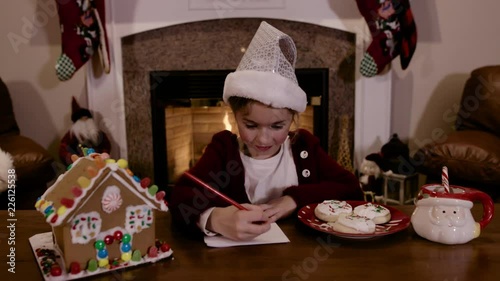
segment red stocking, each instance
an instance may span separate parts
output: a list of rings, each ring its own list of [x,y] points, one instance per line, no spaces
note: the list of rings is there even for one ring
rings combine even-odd
[[[383,70],[396,56],[400,55],[402,69],[406,69],[412,57],[416,47],[417,36],[416,27],[408,0],[356,0],[360,12],[368,24],[372,37],[372,41],[363,58],[361,64],[360,71],[363,76],[370,77],[374,76],[382,72]]]
[[[85,64],[96,51],[100,53],[100,59],[104,72],[109,73],[110,69],[109,51],[105,27],[105,0],[74,0],[64,1],[56,0],[58,9],[62,38],[62,54],[58,59],[56,65],[56,73],[59,79],[63,81],[70,79],[78,69]]]

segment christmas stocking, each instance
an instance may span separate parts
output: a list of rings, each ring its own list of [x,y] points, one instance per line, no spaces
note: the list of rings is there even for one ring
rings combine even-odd
[[[57,4],[62,37],[62,54],[58,59],[56,65],[56,73],[59,80],[64,81],[70,79],[78,69],[86,63],[95,52],[99,53],[101,62],[104,72],[109,73],[110,69],[109,51],[105,27],[105,0],[76,0],[62,1],[56,0]]]
[[[402,68],[407,69],[416,47],[417,36],[416,27],[408,0],[356,0],[358,8],[368,25],[372,37],[372,41],[367,50],[361,62],[360,71],[363,76],[371,77],[381,73],[384,69],[393,59],[399,55]]]

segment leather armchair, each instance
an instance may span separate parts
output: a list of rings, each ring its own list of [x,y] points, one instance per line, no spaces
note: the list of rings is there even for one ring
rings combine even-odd
[[[4,151],[8,152],[12,156],[17,178],[15,192],[15,205],[16,209],[33,209],[37,198],[42,195],[46,188],[49,181],[53,180],[56,174],[53,157],[40,145],[31,139],[21,135],[16,121],[8,88],[0,77],[0,148]],[[7,192],[3,192],[0,196],[0,209],[6,209],[8,204],[8,199]]]
[[[413,157],[414,163],[423,163],[416,167],[418,172],[427,175],[427,183],[441,182],[441,171],[443,166],[447,166],[449,171],[450,184],[476,188],[489,193],[493,198],[498,198],[500,194],[500,65],[496,66],[485,66],[472,71],[470,76],[465,85],[455,125],[456,131],[449,134],[444,142],[429,144],[419,149]]]

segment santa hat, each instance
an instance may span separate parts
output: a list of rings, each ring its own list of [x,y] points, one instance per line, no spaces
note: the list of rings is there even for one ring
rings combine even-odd
[[[223,99],[227,104],[229,97],[234,96],[252,99],[275,108],[288,108],[302,113],[305,109],[307,104],[307,98],[305,93],[299,86],[295,75],[296,47],[291,37],[263,21],[260,25],[235,72],[231,73],[226,77],[223,94]]]
[[[88,109],[82,108],[80,107],[75,98],[74,96],[72,99],[72,109],[71,120],[74,122],[78,121],[80,118],[85,117],[92,118],[92,114],[91,113]]]

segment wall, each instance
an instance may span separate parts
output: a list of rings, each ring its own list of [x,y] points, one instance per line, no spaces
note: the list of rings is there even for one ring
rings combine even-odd
[[[451,104],[458,104],[461,89],[470,70],[481,65],[500,64],[500,36],[498,30],[500,19],[496,14],[500,9],[500,0],[482,0],[478,2],[462,0],[420,0],[411,2],[419,33],[419,39],[416,53],[408,69],[403,72],[397,63],[393,63],[393,70],[391,131],[399,133],[406,139],[410,139],[412,150],[431,139],[434,129],[451,130],[450,123],[443,118],[443,112],[451,108]],[[59,82],[54,73],[55,62],[61,51],[58,19],[54,12],[46,12],[40,4],[53,5],[54,0],[17,0],[6,2],[0,12],[2,23],[0,27],[0,53],[1,59],[0,74],[11,91],[17,120],[24,134],[31,137],[54,153],[59,140],[70,125],[70,101],[72,95],[76,96],[82,105],[86,106],[85,87],[86,70],[82,69],[68,82]],[[155,22],[167,20],[172,23],[183,21],[175,9],[158,9],[154,11],[143,11],[130,0],[121,0],[118,9],[124,13],[115,18],[117,28],[110,30],[110,38],[116,39],[123,35],[120,31],[139,32],[148,29]],[[353,0],[306,1],[287,16],[296,20],[320,18],[326,23],[335,13],[347,24],[360,25],[360,17]],[[26,21],[36,22],[32,18],[36,13],[49,15],[46,23],[39,21],[38,33],[26,25]],[[94,81],[96,87],[114,90],[120,86],[113,81]],[[16,51],[7,38],[8,33],[14,33],[23,38]],[[283,15],[281,10],[262,12],[262,16],[274,17]],[[378,149],[380,144],[387,140],[388,136],[366,149]],[[207,15],[211,11],[197,11],[197,15]],[[120,111],[120,104],[110,102],[116,110]],[[112,64],[113,72],[121,66]],[[306,5],[315,7],[313,14]],[[150,2],[154,5],[160,1],[140,1]],[[131,26],[131,21],[137,21],[137,25]],[[231,16],[237,16],[238,11],[234,11]],[[95,100],[91,108],[97,108]],[[188,6],[183,0],[181,6]]]
[[[163,157],[158,154],[163,150],[163,146],[155,146],[164,136],[153,133],[153,126],[157,120],[158,106],[151,107],[152,97],[164,99],[169,95],[192,94],[196,95],[201,93],[221,95],[220,88],[216,90],[214,84],[224,83],[224,76],[214,76],[211,83],[201,82],[208,78],[206,74],[183,77],[178,74],[156,73],[152,78],[150,71],[189,71],[234,69],[240,62],[242,55],[242,45],[251,41],[257,28],[261,23],[261,19],[249,18],[232,18],[228,19],[197,21],[163,27],[131,35],[122,39],[121,43],[123,83],[123,91],[128,161],[131,166],[136,166],[135,172],[144,175],[155,175],[155,182],[162,182],[157,176],[162,175],[166,168],[156,156]],[[346,130],[348,149],[353,147],[355,95],[355,56],[356,47],[354,34],[340,30],[302,22],[266,18],[267,22],[287,33],[295,40],[297,49],[301,51],[296,63],[297,69],[320,68],[328,68],[328,97],[324,97],[328,104],[329,109],[328,119],[324,124],[328,138],[325,143],[328,152],[335,157],[339,149],[340,130],[337,125],[343,115],[348,115],[348,124]],[[322,91],[322,78],[313,78],[319,86],[307,85],[311,83],[304,80],[304,89],[314,95],[314,91]],[[102,98],[108,97],[103,93],[95,96]],[[220,34],[224,34],[224,40],[220,40]],[[345,166],[352,166],[350,160]],[[110,104],[100,103],[106,107]]]
[[[22,134],[33,139],[44,147],[49,149],[52,155],[56,157],[59,141],[70,126],[71,97],[75,96],[82,106],[87,106],[86,93],[86,68],[80,69],[72,79],[66,82],[60,82],[55,75],[55,63],[61,52],[61,43],[58,18],[56,7],[54,0],[18,0],[14,1],[5,1],[0,12],[1,23],[0,28],[0,54],[1,60],[0,75],[9,89],[13,103],[15,115]]]
[[[188,8],[187,2],[182,0],[170,1],[123,1],[118,2],[111,1],[111,13],[112,23],[108,29],[112,42],[114,75],[98,77],[89,76],[89,102],[92,108],[106,114],[101,123],[111,134],[120,147],[120,155],[127,158],[127,151],[125,123],[124,96],[122,70],[122,52],[120,44],[120,39],[125,36],[181,23],[212,19],[247,17],[258,17],[284,19],[310,23],[351,32],[357,35],[356,59],[360,60],[365,45],[366,25],[357,11],[355,2],[329,1],[315,1],[316,5],[311,6],[309,2],[297,0],[284,1],[286,7],[279,9],[240,9],[248,2],[259,2],[268,3],[268,1],[215,1],[226,3],[227,10],[221,9],[194,10]],[[355,116],[355,165],[382,138],[386,139],[389,134],[390,116],[390,94],[391,80],[390,72],[373,79],[356,79]]]
[[[443,141],[447,133],[452,131],[456,114],[449,114],[451,110],[455,113],[461,97],[463,87],[470,71],[484,65],[500,64],[500,19],[497,14],[500,9],[500,1],[496,0],[469,1],[461,0],[420,0],[412,2],[414,15],[417,23],[419,37],[417,49],[409,68],[404,72],[397,63],[393,64],[393,95],[391,131],[399,134],[405,139],[410,139],[409,144],[412,152],[427,143]]]

